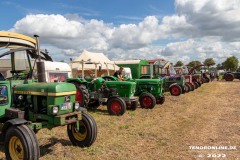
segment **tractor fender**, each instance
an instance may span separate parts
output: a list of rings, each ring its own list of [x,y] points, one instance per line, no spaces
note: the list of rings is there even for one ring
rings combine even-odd
[[[175,85],[179,85],[176,83],[172,83],[169,87],[169,88]]]
[[[146,91],[144,91],[142,92],[141,93],[139,96],[140,97],[144,94],[150,93]]]
[[[108,98],[107,103],[110,102],[108,101],[114,98],[122,98],[119,96],[113,95],[115,96],[110,96],[112,97]]]
[[[67,77],[66,82],[76,84],[76,83],[80,84],[87,83],[83,81],[79,78],[68,78]]]
[[[25,124],[29,123],[28,122],[27,120],[20,118],[14,118],[16,119],[12,119],[5,122],[3,128],[2,129],[2,133],[0,138],[1,142],[3,139],[4,141],[5,135],[7,131],[11,126],[15,126]]]

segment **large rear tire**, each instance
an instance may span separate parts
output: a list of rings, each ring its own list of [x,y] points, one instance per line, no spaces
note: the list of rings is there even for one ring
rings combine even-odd
[[[198,86],[201,87],[201,83],[199,82],[197,82]]]
[[[110,98],[107,103],[107,109],[110,115],[118,115],[116,116],[123,115],[126,111],[126,104],[124,100],[122,98],[118,97],[113,97],[115,98]]]
[[[95,121],[92,116],[86,113],[87,112],[82,112],[82,121],[81,119],[78,123],[80,124],[75,123],[69,124],[67,127],[67,132],[70,140],[74,146],[84,147],[88,147],[92,145],[95,141],[97,136],[97,126]]]
[[[197,89],[199,87],[197,82],[194,82],[195,89]]]
[[[226,73],[225,78],[226,81],[233,81],[234,79],[234,78],[233,74],[229,73]]]
[[[21,125],[19,126],[12,126],[7,130],[5,138],[5,143],[4,141],[6,159],[18,160],[22,159],[27,160],[38,160],[40,156],[39,146],[38,143],[35,133],[29,128],[25,125]]]
[[[186,92],[190,92],[191,90],[191,85],[189,83],[185,83],[186,88],[187,88]]]
[[[143,93],[145,94],[142,94],[139,98],[140,105],[142,108],[151,109],[155,107],[156,103],[156,99],[152,94],[148,93]]]
[[[89,94],[87,89],[86,86],[83,85],[75,84],[76,88],[76,101],[78,101],[81,107],[86,107],[88,105],[89,101]]]
[[[169,88],[169,90],[171,94],[171,95],[176,96],[180,96],[178,95],[182,94],[182,88],[178,85],[177,84],[172,86]]]

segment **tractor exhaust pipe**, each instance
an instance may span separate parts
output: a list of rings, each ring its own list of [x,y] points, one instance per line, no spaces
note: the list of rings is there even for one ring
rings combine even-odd
[[[36,50],[38,57],[38,59],[36,63],[37,63],[37,72],[38,82],[46,82],[45,70],[45,66],[43,61],[41,61],[40,48],[39,36],[38,35],[34,35],[34,36],[36,39]]]

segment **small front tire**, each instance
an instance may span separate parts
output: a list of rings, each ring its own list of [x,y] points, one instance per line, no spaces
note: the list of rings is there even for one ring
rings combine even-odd
[[[140,105],[142,108],[150,109],[154,108],[154,107],[156,104],[156,99],[152,94],[148,93],[145,93],[143,94],[139,97]]]
[[[174,85],[169,88],[171,95],[176,96],[180,96],[178,95],[182,94],[182,88],[178,85]]]
[[[165,96],[163,95],[162,97],[158,97],[156,100],[156,104],[161,104],[162,105],[165,101]]]
[[[107,109],[110,115],[118,115],[116,116],[123,115],[126,111],[126,105],[125,101],[122,98],[116,97],[112,98],[110,98],[107,103]]]
[[[87,112],[82,112],[82,120],[78,121],[80,122],[70,124],[67,126],[67,130],[68,136],[70,140],[74,146],[84,147],[88,147],[92,145],[95,141],[97,136],[97,126],[95,121],[92,116],[86,113]],[[78,125],[76,124],[79,123]]]
[[[25,125],[20,125],[18,126],[12,126],[7,130],[5,138],[5,143],[4,141],[6,159],[21,160],[19,159],[34,160],[38,160],[40,156],[39,146],[38,143],[35,133],[29,128]]]

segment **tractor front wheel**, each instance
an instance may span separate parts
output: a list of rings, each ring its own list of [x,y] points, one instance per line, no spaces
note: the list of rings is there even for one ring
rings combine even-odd
[[[156,100],[156,104],[161,104],[162,105],[165,101],[165,96],[163,95],[162,97],[158,97]]]
[[[156,104],[156,99],[153,95],[149,93],[144,93],[146,94],[143,94],[139,97],[140,105],[142,108],[150,109],[154,108],[154,107]]]
[[[174,85],[169,88],[171,95],[175,96],[179,96],[182,92],[182,88],[178,85]]]
[[[107,102],[107,109],[110,115],[118,115],[116,116],[123,115],[126,111],[126,105],[125,101],[122,98],[116,97],[112,98]]]
[[[82,112],[82,120],[78,121],[80,122],[69,124],[67,127],[67,132],[70,140],[74,146],[84,147],[88,147],[92,145],[95,141],[97,136],[97,126],[95,121],[92,116],[84,112]]]
[[[5,148],[6,159],[19,160],[25,159],[28,160],[38,160],[40,156],[39,146],[38,143],[35,133],[29,128],[25,125],[21,125],[17,126],[13,126],[8,129],[6,133],[5,140],[4,144]]]
[[[138,105],[138,102],[136,101],[132,101],[130,105],[128,105],[130,106],[126,108],[128,109],[133,110],[137,110],[136,109]]]

